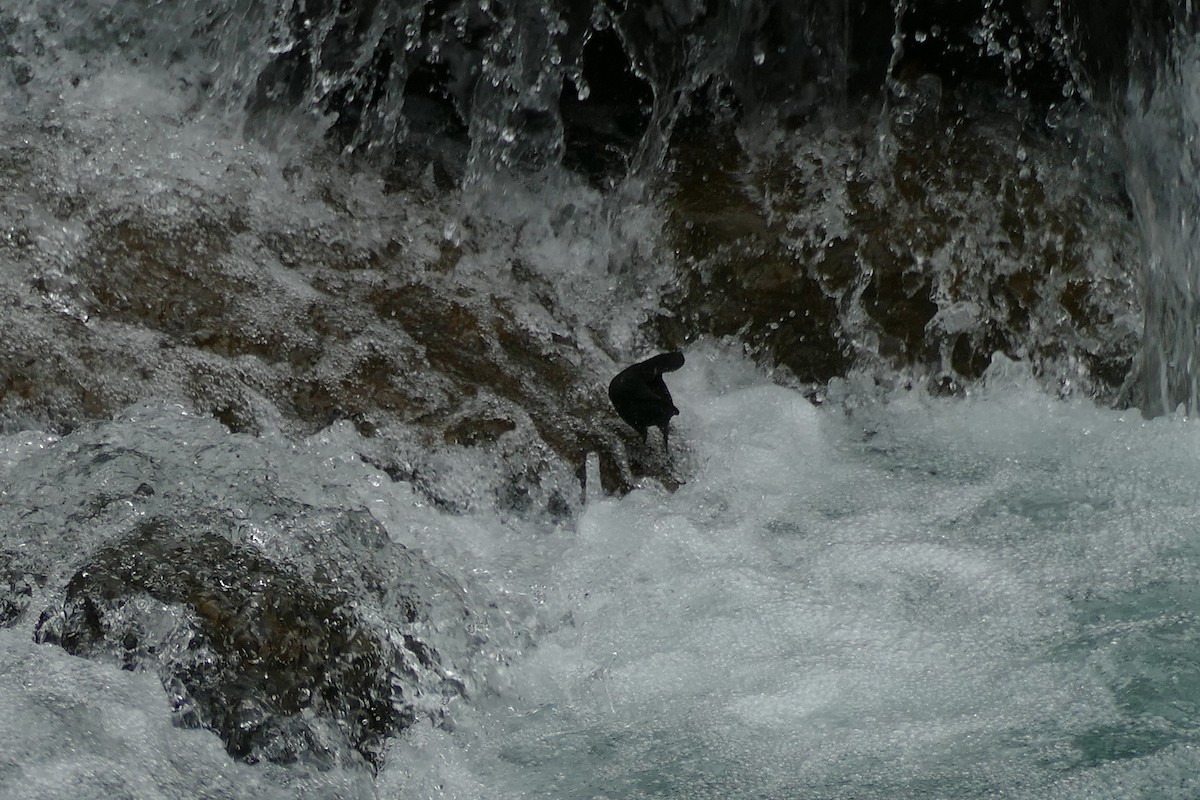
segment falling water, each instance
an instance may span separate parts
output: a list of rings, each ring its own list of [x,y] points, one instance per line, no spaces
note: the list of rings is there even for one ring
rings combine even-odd
[[[1200,67],[1200,47],[1192,36],[1180,32],[1156,74],[1135,80],[1128,91],[1130,112],[1124,123],[1124,135],[1129,152],[1128,189],[1141,230],[1146,254],[1144,281],[1146,320],[1141,353],[1140,402],[1147,414],[1169,413],[1179,409],[1194,418],[1200,410],[1200,246],[1200,159],[1196,158],[1200,140],[1200,88],[1192,78]]]

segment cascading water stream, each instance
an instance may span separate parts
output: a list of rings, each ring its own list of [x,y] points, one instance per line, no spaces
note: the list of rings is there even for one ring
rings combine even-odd
[[[1200,48],[1191,36],[1179,34],[1157,75],[1136,80],[1129,89],[1129,112],[1124,122],[1124,136],[1129,154],[1128,190],[1142,233],[1145,250],[1144,289],[1146,319],[1140,361],[1138,401],[1147,414],[1165,414],[1180,409],[1191,418],[1200,413],[1200,157],[1200,87],[1192,77],[1200,67]]]

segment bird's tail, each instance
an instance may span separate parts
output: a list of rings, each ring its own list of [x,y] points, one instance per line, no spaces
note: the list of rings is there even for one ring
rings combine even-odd
[[[659,374],[674,371],[682,367],[685,363],[685,359],[683,353],[676,351],[677,352],[662,353],[647,360],[645,364]]]

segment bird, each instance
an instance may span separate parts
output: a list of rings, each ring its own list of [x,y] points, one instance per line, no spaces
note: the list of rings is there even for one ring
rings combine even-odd
[[[679,412],[663,379],[663,373],[677,370],[686,362],[682,352],[666,352],[635,364],[623,370],[612,379],[608,388],[609,397],[618,415],[638,432],[645,444],[649,427],[658,427],[662,432],[665,452],[669,452],[669,421]]]

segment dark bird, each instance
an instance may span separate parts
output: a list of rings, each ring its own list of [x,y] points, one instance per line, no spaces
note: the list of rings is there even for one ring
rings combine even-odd
[[[663,379],[663,373],[678,370],[685,362],[684,355],[680,351],[660,354],[625,369],[612,379],[608,388],[609,397],[619,416],[637,431],[645,443],[649,426],[657,427],[663,432],[664,450],[669,451],[668,439],[670,419],[679,412]]]

